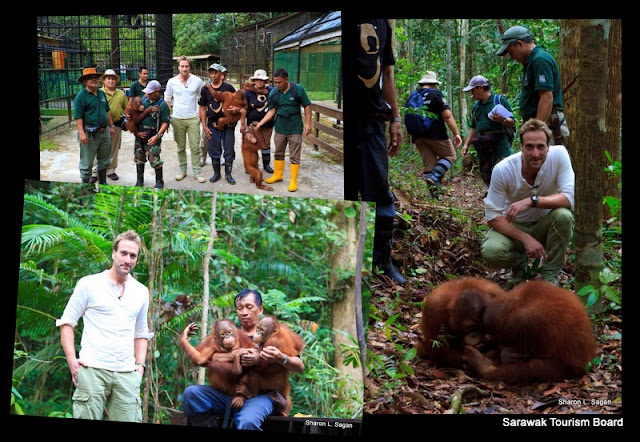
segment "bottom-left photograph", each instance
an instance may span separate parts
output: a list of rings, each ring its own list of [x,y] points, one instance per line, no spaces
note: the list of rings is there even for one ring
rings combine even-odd
[[[11,413],[53,419],[109,420],[126,422],[358,436],[362,420],[364,324],[367,324],[374,208],[352,201],[275,197],[180,190],[25,181],[13,359]]]

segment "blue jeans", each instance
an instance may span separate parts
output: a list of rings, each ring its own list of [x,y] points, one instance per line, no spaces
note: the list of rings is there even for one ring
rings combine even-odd
[[[230,406],[232,397],[218,391],[208,385],[192,385],[187,387],[183,394],[183,410],[187,418],[192,419],[205,418],[211,415],[220,416],[224,416],[227,406]],[[261,430],[261,426],[263,422],[273,411],[273,403],[271,399],[264,395],[259,395],[247,400],[241,409],[231,409],[231,416],[234,419],[237,429]]]
[[[213,159],[220,159],[224,152],[224,156],[225,164],[231,164],[235,158],[235,152],[234,148],[235,140],[235,126],[233,127],[226,126],[224,130],[222,131],[215,129],[210,123],[208,127],[211,131],[211,138],[207,142],[207,149],[209,156]]]

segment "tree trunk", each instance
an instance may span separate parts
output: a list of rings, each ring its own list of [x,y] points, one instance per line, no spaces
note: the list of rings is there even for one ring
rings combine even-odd
[[[452,101],[452,61],[451,38],[451,19],[445,19],[446,27],[446,50],[447,54],[446,58],[447,62],[446,65],[447,87],[447,99]]]
[[[608,20],[564,20],[562,26],[568,26],[565,31],[578,38],[575,95],[574,121],[569,121],[572,141],[571,146],[572,160],[576,177],[575,188],[575,286],[576,292],[586,285],[592,285],[599,290],[599,274],[602,269],[602,209],[605,155],[605,116],[606,90],[602,86],[603,79],[607,79],[607,37],[609,25]]]
[[[621,103],[619,99],[622,90],[621,82],[622,78],[621,65],[622,56],[621,19],[610,19],[608,47],[608,74],[606,84],[607,88],[606,97],[606,134],[605,149],[609,154],[613,162],[621,160],[620,155],[620,142],[621,134],[620,130],[621,118]],[[618,185],[620,182],[620,176],[616,177],[610,174],[605,174],[605,184],[604,195],[620,198]],[[604,215],[604,219],[608,219],[611,215],[609,209],[609,205],[603,205]]]
[[[340,355],[341,345],[352,345],[351,340],[340,331],[345,333],[357,339],[358,333],[356,326],[356,298],[354,269],[356,270],[358,233],[355,216],[349,217],[345,215],[345,209],[355,207],[354,201],[336,201],[336,212],[332,215],[332,219],[338,230],[346,233],[347,239],[342,246],[333,250],[330,263],[331,269],[329,287],[333,298],[337,298],[332,305],[332,328],[336,331],[334,339],[335,352],[334,357],[334,367],[343,374],[350,374],[356,385],[363,385],[363,371],[359,368],[355,368],[351,365],[345,365],[343,359]],[[353,395],[353,386],[345,383],[343,390],[340,394],[342,399],[347,400]]]
[[[151,244],[144,251],[148,261],[149,275],[148,283],[149,297],[149,307],[147,317],[148,325],[150,330],[158,330],[158,324],[160,304],[162,297],[162,289],[161,285],[162,277],[162,269],[161,265],[162,253],[162,249],[158,245],[161,241],[160,236],[163,228],[164,206],[161,209],[158,205],[158,190],[155,190],[153,196],[153,208],[151,223]],[[142,422],[149,422],[148,406],[151,395],[154,399],[154,414],[159,408],[159,396],[158,375],[154,376],[154,372],[156,368],[155,352],[157,341],[155,336],[149,340],[146,359],[147,370],[144,379],[143,406],[143,411]],[[158,297],[153,297],[155,293]],[[155,417],[151,421],[155,421]]]
[[[201,341],[204,340],[208,333],[208,317],[210,300],[209,285],[209,273],[210,261],[214,242],[217,237],[215,221],[216,214],[217,192],[213,192],[211,203],[210,230],[210,235],[205,255],[203,259],[203,264],[202,268],[203,274],[203,306],[201,324]],[[198,370],[198,385],[203,385],[205,381],[206,368],[201,366]]]
[[[508,56],[501,57],[502,66],[502,70],[500,88],[500,94],[505,95],[507,94],[507,66],[508,68],[507,61]],[[497,19],[497,25],[500,36],[504,35],[505,30],[504,28],[504,24],[502,19]]]
[[[466,71],[466,50],[469,38],[469,24],[468,19],[461,19],[461,41],[459,55],[460,70],[459,93],[459,120],[461,123],[461,128],[464,130],[468,130],[466,117],[467,113],[466,104],[463,88],[466,86],[465,81],[467,76]]]

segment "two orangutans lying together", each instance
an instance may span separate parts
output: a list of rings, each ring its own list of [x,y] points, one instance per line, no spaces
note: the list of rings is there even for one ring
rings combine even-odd
[[[425,298],[420,325],[421,338],[417,345],[418,355],[442,366],[461,368],[466,365],[479,375],[487,380],[518,384],[524,384],[536,381],[557,381],[582,376],[588,363],[595,357],[596,345],[592,332],[591,322],[580,299],[572,292],[539,280],[524,282],[507,292],[498,285],[486,280],[475,278],[462,278],[443,283]]]

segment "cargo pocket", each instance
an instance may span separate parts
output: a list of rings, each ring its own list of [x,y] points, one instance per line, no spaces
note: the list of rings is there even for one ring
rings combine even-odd
[[[89,404],[90,396],[89,392],[82,390],[76,389],[72,397],[73,403],[73,417],[77,419],[96,419],[92,415],[91,408]]]

